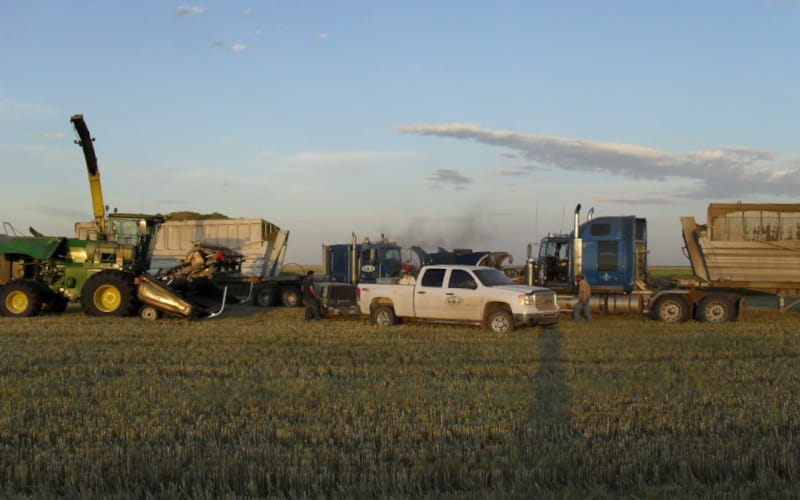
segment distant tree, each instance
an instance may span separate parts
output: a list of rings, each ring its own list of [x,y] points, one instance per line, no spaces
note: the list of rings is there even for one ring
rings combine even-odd
[[[171,221],[194,220],[204,220],[213,219],[217,220],[222,219],[227,219],[231,218],[221,213],[215,212],[208,214],[201,214],[197,212],[189,211],[179,211],[175,212],[172,212],[165,215],[166,220]]]

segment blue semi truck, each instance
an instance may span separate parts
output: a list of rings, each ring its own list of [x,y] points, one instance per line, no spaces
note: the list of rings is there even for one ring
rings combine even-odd
[[[746,290],[777,295],[782,312],[798,303],[798,298],[786,305],[786,299],[800,294],[800,204],[734,204],[710,204],[708,211],[708,224],[699,226],[692,217],[681,217],[684,251],[690,263],[694,277],[678,280],[667,288],[657,288],[648,279],[647,220],[636,216],[606,216],[593,218],[590,213],[584,223],[580,221],[580,204],[575,208],[574,229],[570,234],[548,235],[541,240],[537,260],[533,259],[530,250],[524,276],[529,283],[556,289],[562,311],[571,311],[577,301],[576,275],[582,274],[592,287],[591,309],[601,313],[646,313],[663,322],[678,323],[694,318],[701,321],[719,323],[739,319],[746,304]]]

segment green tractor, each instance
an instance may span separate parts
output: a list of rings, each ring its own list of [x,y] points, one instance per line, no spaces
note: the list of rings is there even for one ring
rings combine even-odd
[[[84,311],[91,316],[128,316],[136,313],[139,306],[136,278],[148,269],[158,227],[164,219],[160,216],[129,214],[111,214],[108,219],[110,230],[103,239],[87,240],[70,239],[65,237],[41,237],[7,236],[0,237],[0,314],[11,317],[37,316],[42,310],[63,311],[69,302],[80,302]]]
[[[153,286],[146,273],[150,267],[158,229],[165,219],[160,215],[128,214],[116,213],[108,214],[103,202],[97,162],[89,132],[82,115],[74,115],[71,119],[79,138],[76,142],[83,150],[88,171],[94,212],[94,227],[86,239],[59,237],[46,237],[31,229],[34,236],[0,235],[0,315],[11,317],[25,317],[38,315],[42,311],[64,311],[70,302],[80,302],[85,313],[92,316],[129,316],[138,313],[144,318],[155,319],[163,312],[185,317],[214,316],[222,312],[209,304],[200,306],[166,286]]]

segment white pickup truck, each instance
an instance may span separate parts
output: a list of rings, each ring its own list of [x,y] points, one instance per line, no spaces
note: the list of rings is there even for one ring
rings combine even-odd
[[[488,267],[460,265],[433,265],[423,267],[416,278],[406,277],[396,283],[379,283],[359,284],[356,293],[358,305],[362,314],[369,315],[373,323],[380,326],[388,326],[398,323],[402,318],[423,321],[479,324],[497,333],[511,332],[518,325],[546,325],[558,323],[559,307],[555,292],[547,288],[526,286],[516,283],[499,270]]]

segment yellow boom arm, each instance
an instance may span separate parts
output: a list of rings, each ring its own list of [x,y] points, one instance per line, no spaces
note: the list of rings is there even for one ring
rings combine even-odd
[[[93,139],[90,134],[82,114],[76,114],[70,118],[79,138],[74,142],[79,145],[83,150],[88,173],[93,209],[94,220],[98,233],[105,234],[106,230],[105,206],[104,206],[100,176],[97,164],[97,160],[93,146]]]

